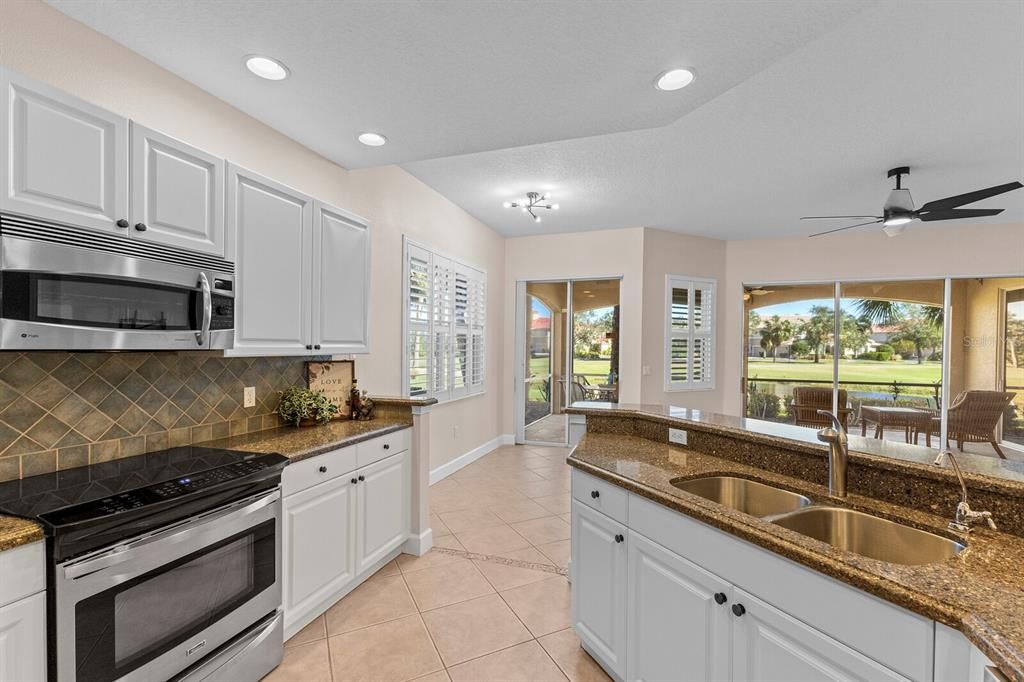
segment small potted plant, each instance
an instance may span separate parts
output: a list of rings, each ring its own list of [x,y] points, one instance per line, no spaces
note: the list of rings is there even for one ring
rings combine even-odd
[[[318,424],[325,424],[335,417],[338,412],[338,406],[331,402],[323,392],[315,391],[301,387],[291,387],[281,392],[281,396],[276,412],[281,418],[297,427]]]

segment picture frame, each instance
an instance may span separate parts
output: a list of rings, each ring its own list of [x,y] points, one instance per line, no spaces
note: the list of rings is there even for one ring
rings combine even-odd
[[[350,360],[340,361],[309,361],[305,363],[307,385],[310,390],[321,391],[333,403],[339,408],[336,419],[351,419],[351,407],[347,404],[355,378],[354,361]]]

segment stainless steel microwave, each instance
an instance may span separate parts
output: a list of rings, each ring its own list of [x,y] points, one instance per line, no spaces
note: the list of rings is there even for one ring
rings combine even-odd
[[[0,214],[0,350],[199,350],[232,348],[234,333],[234,266],[225,260],[163,246],[22,217]]]

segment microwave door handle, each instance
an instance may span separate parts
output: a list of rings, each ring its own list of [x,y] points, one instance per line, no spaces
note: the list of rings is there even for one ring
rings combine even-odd
[[[208,279],[204,273],[200,272],[199,277],[199,285],[203,298],[203,316],[201,326],[201,330],[195,334],[198,345],[202,346],[209,344],[212,313],[212,297],[211,288]]]

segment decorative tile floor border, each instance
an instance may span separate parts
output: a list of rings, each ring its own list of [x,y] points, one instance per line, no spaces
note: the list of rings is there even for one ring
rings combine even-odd
[[[435,546],[432,550],[440,553],[472,560],[494,563],[515,567],[545,572],[565,577],[569,574],[567,570],[553,565],[509,558],[492,555],[481,554],[468,551]]]

